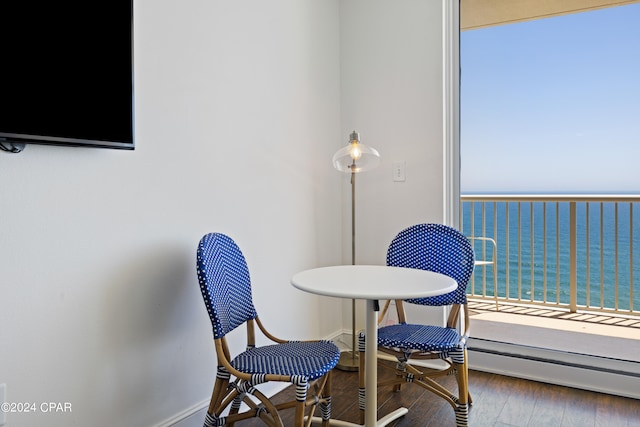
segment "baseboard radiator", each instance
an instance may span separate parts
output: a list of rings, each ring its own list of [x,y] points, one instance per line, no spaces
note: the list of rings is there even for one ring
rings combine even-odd
[[[640,399],[640,361],[622,360],[525,346],[501,342],[471,338],[468,344],[470,369],[565,386],[632,398]]]

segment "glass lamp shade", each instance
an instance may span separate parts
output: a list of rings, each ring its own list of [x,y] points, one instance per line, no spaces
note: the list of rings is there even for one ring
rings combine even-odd
[[[354,131],[350,136],[350,141],[348,145],[342,148],[335,153],[332,160],[334,168],[341,172],[354,173],[362,172],[373,169],[379,165],[380,161],[380,156],[377,150],[359,142],[359,137],[358,133]]]

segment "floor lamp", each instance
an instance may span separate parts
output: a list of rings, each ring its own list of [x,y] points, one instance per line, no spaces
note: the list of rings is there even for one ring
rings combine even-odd
[[[373,148],[360,143],[358,133],[354,131],[350,135],[348,146],[342,148],[335,153],[333,157],[333,165],[338,171],[351,174],[351,232],[352,248],[351,252],[352,266],[356,264],[356,249],[355,190],[356,186],[355,179],[356,174],[362,172],[370,170],[378,166],[380,159],[378,151]],[[337,368],[346,371],[354,371],[358,370],[359,364],[356,348],[356,333],[355,329],[356,317],[356,300],[352,299],[352,346],[351,351],[345,351],[341,353]]]

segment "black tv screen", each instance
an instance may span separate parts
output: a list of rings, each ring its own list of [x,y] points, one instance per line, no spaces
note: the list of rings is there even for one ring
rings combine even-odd
[[[0,134],[0,142],[85,146],[109,148],[134,149],[133,59],[133,0],[88,1],[84,0],[38,1],[7,0],[0,2]]]

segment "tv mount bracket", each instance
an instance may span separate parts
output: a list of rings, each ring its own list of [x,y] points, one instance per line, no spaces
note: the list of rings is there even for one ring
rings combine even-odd
[[[23,151],[25,147],[25,143],[18,143],[7,141],[4,139],[0,138],[0,150],[10,153],[19,153]]]

